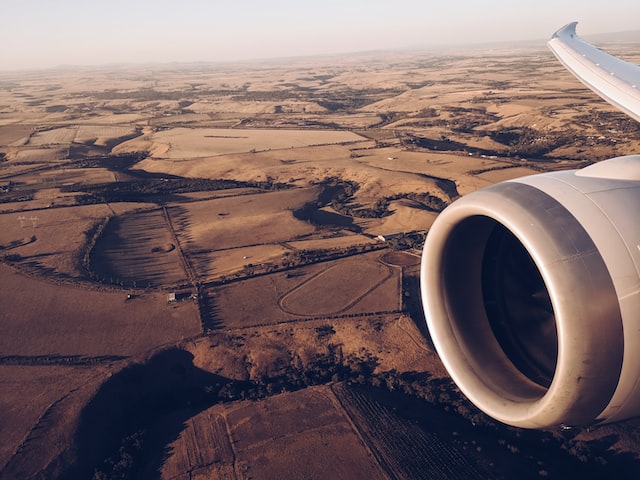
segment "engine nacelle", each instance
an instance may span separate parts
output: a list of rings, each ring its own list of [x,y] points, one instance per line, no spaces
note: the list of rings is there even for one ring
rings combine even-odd
[[[467,195],[450,205],[438,216],[427,236],[421,264],[421,291],[426,320],[434,346],[455,383],[478,408],[503,423],[525,428],[543,428],[561,425],[582,425],[623,420],[640,414],[640,155],[614,158],[579,170],[535,175],[497,184]]]

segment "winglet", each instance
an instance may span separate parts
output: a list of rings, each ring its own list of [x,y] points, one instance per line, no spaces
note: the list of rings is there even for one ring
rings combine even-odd
[[[619,59],[599,49],[580,38],[576,33],[577,22],[571,22],[555,32],[547,44],[551,50],[565,67],[583,83],[608,102],[615,106],[636,120],[640,122],[640,66]]]
[[[576,27],[579,22],[571,22],[555,32],[552,37],[552,39],[557,38],[564,38],[568,37],[573,38],[576,36]]]

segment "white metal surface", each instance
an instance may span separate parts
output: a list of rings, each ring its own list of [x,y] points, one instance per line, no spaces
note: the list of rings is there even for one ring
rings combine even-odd
[[[624,61],[601,50],[581,39],[576,33],[577,22],[573,22],[558,30],[548,42],[548,46],[564,66],[571,72],[583,83],[607,101],[640,122],[640,66]]]

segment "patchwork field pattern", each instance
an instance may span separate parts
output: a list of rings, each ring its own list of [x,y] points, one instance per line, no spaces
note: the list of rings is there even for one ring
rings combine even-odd
[[[107,67],[0,73],[0,436],[0,479],[27,478],[209,478],[326,478],[328,472],[341,478],[636,478],[640,463],[639,420],[587,430],[536,433],[515,431],[488,421],[464,400],[449,380],[426,334],[419,289],[420,249],[438,212],[459,197],[496,182],[547,171],[582,167],[592,161],[640,152],[640,126],[590,94],[570,77],[542,45],[487,50],[378,52],[343,57],[301,58],[269,63]],[[610,52],[638,62],[637,43],[607,44]]]

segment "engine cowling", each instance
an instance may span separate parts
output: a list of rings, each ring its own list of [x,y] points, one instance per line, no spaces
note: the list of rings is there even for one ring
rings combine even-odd
[[[453,203],[438,216],[427,236],[421,263],[422,300],[431,339],[447,370],[462,392],[481,410],[503,423],[525,428],[545,428],[560,425],[582,425],[623,420],[640,414],[640,212],[640,155],[614,158],[579,170],[548,173],[508,181],[471,193]]]

